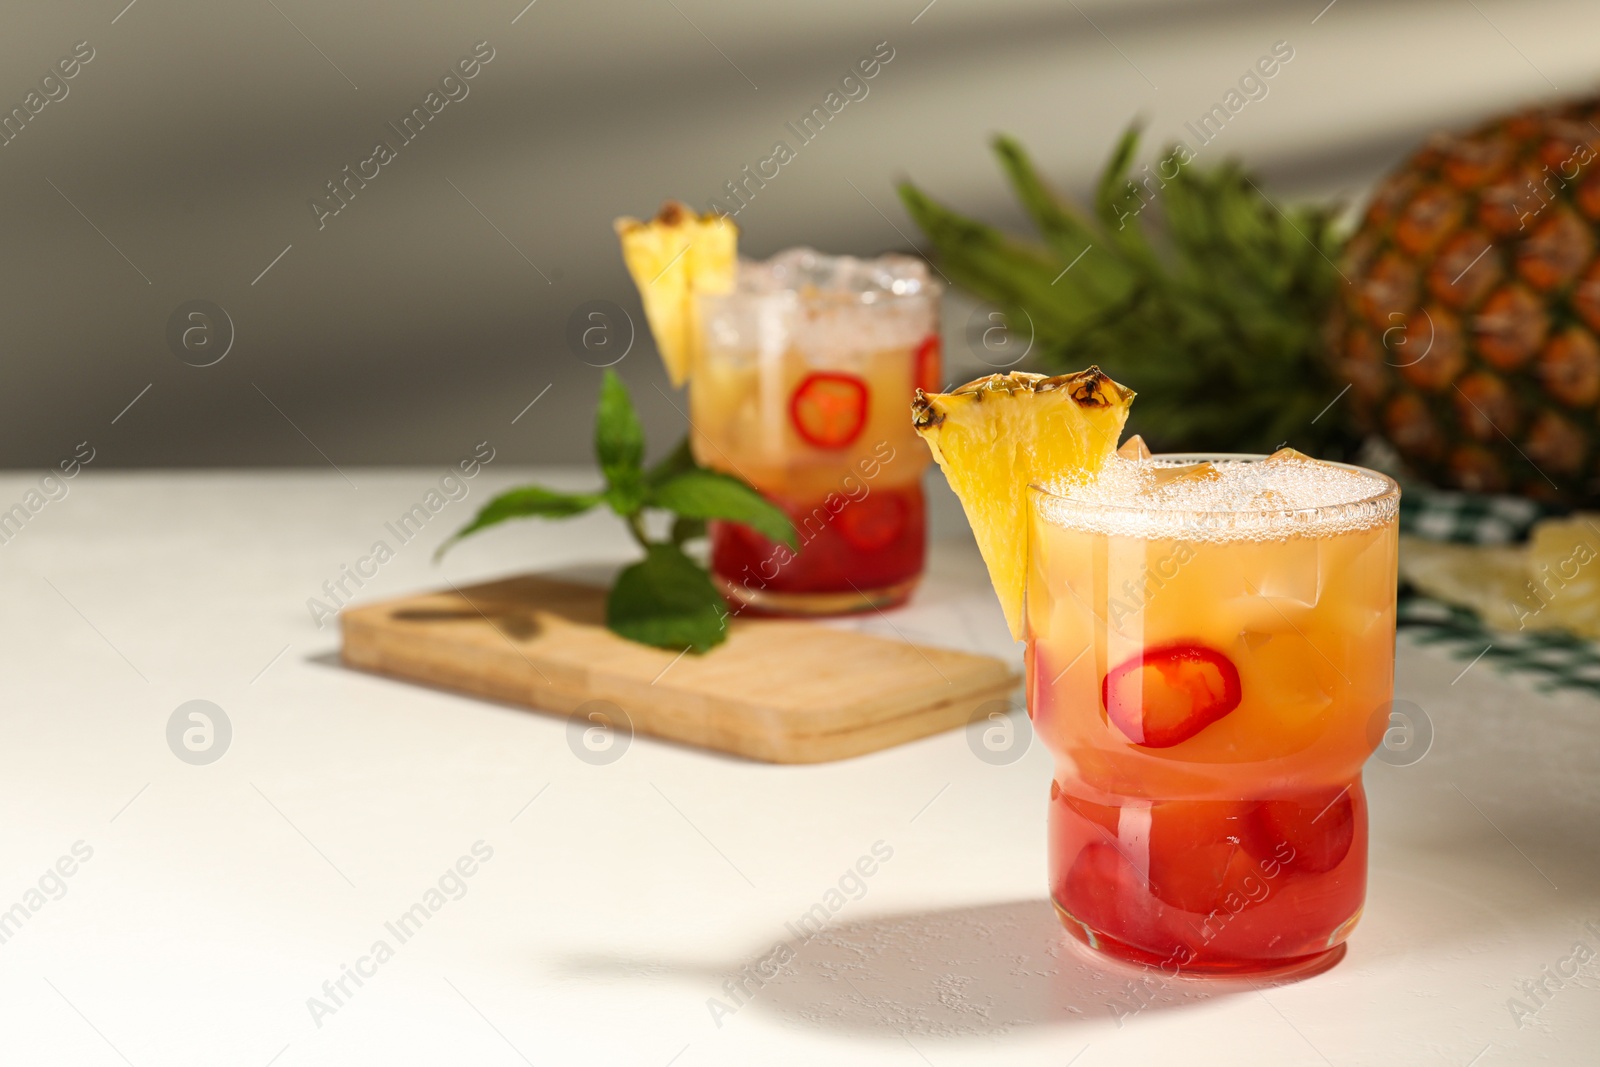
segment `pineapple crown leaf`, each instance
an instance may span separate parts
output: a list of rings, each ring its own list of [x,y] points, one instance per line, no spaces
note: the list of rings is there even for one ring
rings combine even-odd
[[[1192,165],[1193,153],[1179,146],[1132,178],[1141,132],[1134,124],[1122,134],[1095,184],[1091,210],[1086,213],[1052,191],[1018,141],[1001,134],[992,146],[1012,190],[1038,232],[1038,240],[1017,238],[948,209],[909,182],[900,184],[902,202],[936,249],[942,267],[957,284],[1006,309],[1024,309],[1035,325],[1036,350],[1053,370],[1099,363],[1116,377],[1139,385],[1141,398],[1129,427],[1161,447],[1270,452],[1286,439],[1312,454],[1345,455],[1355,440],[1340,410],[1311,422],[1338,391],[1324,348],[1323,323],[1334,303],[1339,279],[1334,208],[1328,204],[1278,208],[1237,161],[1229,160],[1202,169]]]

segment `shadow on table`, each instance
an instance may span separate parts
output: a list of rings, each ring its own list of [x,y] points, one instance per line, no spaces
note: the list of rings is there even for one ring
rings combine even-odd
[[[573,972],[587,977],[672,974],[701,984],[726,1012],[707,1000],[707,1011],[721,1018],[744,1011],[775,1015],[794,1027],[886,1036],[952,1038],[992,1035],[1039,1025],[1116,1022],[1139,1014],[1169,1010],[1255,989],[1244,981],[1164,979],[1158,974],[1096,958],[1065,935],[1048,900],[1027,900],[891,915],[834,925],[802,942],[788,929],[782,938],[794,951],[794,956],[759,987],[749,977],[777,946],[765,946],[748,958],[710,966],[645,966],[593,959],[569,961]],[[739,998],[730,990],[743,978],[752,995]]]
[[[1028,1026],[1113,1019],[1112,1004],[1124,1011],[1136,1008],[1130,974],[1096,968],[1070,944],[1047,900],[1031,900],[885,916],[832,926],[796,947],[795,958],[751,1000],[749,1009],[777,1014],[794,1025],[831,1030],[893,1032],[934,1037],[993,1034]],[[1176,997],[1151,997],[1154,1011],[1175,1006]]]
[[[543,631],[538,616],[549,614],[579,625],[600,626],[604,621],[606,592],[617,569],[613,564],[575,564],[549,571],[518,574],[463,586],[452,582],[447,587],[414,594],[400,606],[391,606],[387,618],[394,622],[422,624],[487,622],[512,642],[532,641]],[[357,611],[373,606],[364,601],[347,609]]]

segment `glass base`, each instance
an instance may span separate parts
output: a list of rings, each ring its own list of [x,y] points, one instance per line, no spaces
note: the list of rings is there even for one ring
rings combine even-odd
[[[729,604],[739,613],[761,616],[785,616],[814,617],[846,615],[895,607],[905,603],[918,584],[919,575],[885,587],[841,592],[778,592],[768,589],[752,588],[713,574],[713,581]]]
[[[1343,940],[1322,951],[1295,957],[1275,959],[1193,959],[1183,962],[1172,956],[1161,956],[1125,943],[1080,921],[1058,903],[1053,902],[1058,918],[1076,943],[1096,960],[1107,959],[1148,969],[1158,969],[1168,978],[1192,977],[1215,978],[1233,977],[1281,980],[1300,980],[1332,969],[1344,956],[1347,950]],[[1355,924],[1353,919],[1340,929],[1347,930]]]

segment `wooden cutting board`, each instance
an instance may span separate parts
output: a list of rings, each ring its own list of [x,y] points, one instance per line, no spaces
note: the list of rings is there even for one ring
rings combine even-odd
[[[811,763],[859,755],[964,725],[983,703],[1009,697],[1021,680],[1008,664],[994,658],[854,633],[803,621],[735,619],[727,642],[703,656],[662,651],[626,641],[604,629],[604,589],[537,575],[525,576],[347,609],[341,616],[345,664],[476,696],[567,714],[590,701],[607,701],[624,710],[634,731],[774,763]]]

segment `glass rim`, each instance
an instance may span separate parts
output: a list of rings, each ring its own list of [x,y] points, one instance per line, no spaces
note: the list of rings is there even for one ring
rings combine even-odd
[[[851,289],[789,284],[762,290],[741,290],[737,286],[725,292],[696,292],[695,297],[701,301],[758,303],[779,300],[795,300],[803,304],[822,303],[843,306],[866,306],[941,297],[946,287],[930,268],[925,277],[904,279],[916,287],[902,292],[887,288]],[[873,256],[856,256],[844,253],[826,253],[808,248],[819,259],[833,262],[848,260],[869,264],[885,261],[925,262],[921,257],[891,252]],[[783,251],[762,260],[740,259],[739,263],[767,264]]]
[[[1293,516],[1308,521],[1328,521],[1393,501],[1397,504],[1401,491],[1399,484],[1387,474],[1358,465],[1309,457],[1315,462],[1366,475],[1378,480],[1383,486],[1378,492],[1353,500],[1307,508],[1261,508],[1218,510],[1189,509],[1153,510],[1146,506],[1119,505],[1092,503],[1061,494],[1032,481],[1026,486],[1029,492],[1087,514],[1139,516],[1157,515],[1167,523],[1187,520],[1224,519],[1241,516]],[[1177,452],[1153,454],[1148,459],[1156,461],[1172,461],[1179,464],[1219,461],[1230,462],[1262,462],[1270,457],[1266,454],[1214,452]],[[1291,536],[1295,531],[1292,527],[1281,532]]]
[[[888,305],[940,297],[945,287],[935,279],[918,282],[918,289],[898,293],[887,289],[856,290],[830,289],[811,286],[803,287],[787,287],[756,291],[732,290],[720,293],[702,291],[695,293],[696,299],[707,304],[754,304],[792,301],[802,305],[823,304],[837,306],[862,307]]]

